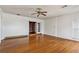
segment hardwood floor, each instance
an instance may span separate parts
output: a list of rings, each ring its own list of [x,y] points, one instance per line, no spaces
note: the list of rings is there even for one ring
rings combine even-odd
[[[55,37],[46,35],[33,35],[33,36],[21,38],[9,39],[3,40],[0,46],[0,52],[3,53],[28,53],[26,52],[31,53],[67,53],[68,51],[68,53],[72,52],[77,53],[79,52],[79,42],[77,41],[67,40],[60,38]]]

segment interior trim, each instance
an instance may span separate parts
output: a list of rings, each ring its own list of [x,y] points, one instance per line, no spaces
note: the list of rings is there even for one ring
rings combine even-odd
[[[27,35],[18,35],[20,36],[15,36],[5,37],[5,39],[4,40],[8,39],[12,39],[21,38],[29,36]]]
[[[68,38],[70,39],[67,38],[56,36],[48,34],[43,34],[45,35],[53,37],[55,37],[66,40],[70,41],[79,42],[79,40],[75,40]]]

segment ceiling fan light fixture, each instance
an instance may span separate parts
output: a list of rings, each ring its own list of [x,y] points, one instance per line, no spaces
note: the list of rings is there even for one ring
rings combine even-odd
[[[41,15],[46,16],[47,11],[43,11],[42,8],[36,8],[36,12],[35,10],[36,13],[34,13],[31,15],[37,14],[37,18],[38,17]]]

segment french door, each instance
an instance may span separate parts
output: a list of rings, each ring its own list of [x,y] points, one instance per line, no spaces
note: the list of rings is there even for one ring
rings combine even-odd
[[[35,34],[36,32],[36,22],[29,22],[29,34]]]

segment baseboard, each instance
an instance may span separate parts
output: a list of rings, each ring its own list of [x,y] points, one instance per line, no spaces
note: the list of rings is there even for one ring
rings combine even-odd
[[[29,36],[27,35],[21,35],[17,36],[13,36],[5,37],[5,39],[12,39],[21,38]]]
[[[31,36],[29,35],[20,35],[16,36],[10,36],[6,37],[3,39],[2,40],[8,39],[12,39],[21,38]],[[38,33],[35,35],[41,34],[43,33]]]
[[[49,34],[44,34],[47,35],[59,38],[68,40],[73,41],[79,41],[79,39],[76,39],[68,38],[60,36],[53,35]]]
[[[5,37],[1,37],[0,42],[1,44],[2,40],[4,40],[5,38]]]

